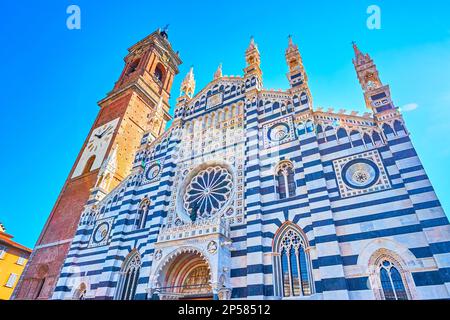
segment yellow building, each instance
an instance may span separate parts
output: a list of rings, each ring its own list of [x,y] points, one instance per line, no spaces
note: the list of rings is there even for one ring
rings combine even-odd
[[[18,281],[24,269],[32,250],[17,243],[11,240],[14,237],[6,233],[2,224],[0,222],[0,300],[9,300]]]

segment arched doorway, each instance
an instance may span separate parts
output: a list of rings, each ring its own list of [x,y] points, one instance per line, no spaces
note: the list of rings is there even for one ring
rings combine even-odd
[[[169,299],[204,300],[213,299],[213,294],[211,284],[211,273],[209,263],[200,252],[193,250],[186,251],[180,250],[168,259],[166,263],[162,267],[158,279],[158,290],[162,299]]]

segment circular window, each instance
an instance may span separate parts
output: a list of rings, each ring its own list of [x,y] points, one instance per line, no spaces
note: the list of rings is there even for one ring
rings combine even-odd
[[[98,225],[94,233],[94,239],[93,239],[95,243],[99,243],[103,241],[107,237],[109,230],[109,224],[105,222]]]
[[[287,137],[289,133],[289,127],[287,124],[281,123],[279,124],[277,124],[271,127],[268,132],[268,138],[272,141],[276,142],[281,141]]]
[[[379,171],[375,163],[369,160],[365,159],[358,159],[348,162],[344,167],[342,171],[342,178],[346,184],[353,188],[360,189],[367,188],[371,186],[377,182],[379,177]]]
[[[208,217],[213,215],[224,207],[231,195],[233,185],[231,173],[226,169],[219,166],[210,167],[199,172],[191,179],[186,188],[183,199],[184,199],[184,207],[193,221],[197,217]],[[191,216],[195,214],[195,218]]]
[[[156,178],[160,172],[161,168],[161,166],[157,163],[156,163],[152,165],[147,169],[146,175],[146,179],[148,180],[152,180]]]

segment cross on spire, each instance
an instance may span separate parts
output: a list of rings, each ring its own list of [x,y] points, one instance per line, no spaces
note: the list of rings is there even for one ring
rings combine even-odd
[[[167,39],[168,39],[168,34],[169,24],[167,24],[162,28],[161,28],[160,32],[161,36],[162,36]]]
[[[355,55],[357,58],[360,54],[361,56],[361,52],[358,47],[355,41],[352,41],[353,48],[355,53]]]

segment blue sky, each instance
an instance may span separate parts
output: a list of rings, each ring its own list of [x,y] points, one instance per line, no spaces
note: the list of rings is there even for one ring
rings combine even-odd
[[[198,91],[210,81],[219,63],[223,63],[224,75],[240,75],[245,64],[244,53],[252,34],[261,52],[265,88],[287,88],[284,54],[289,33],[299,46],[308,75],[315,106],[331,107],[365,111],[363,96],[351,62],[353,55],[351,41],[355,40],[363,51],[369,52],[377,64],[383,82],[390,84],[394,101],[398,106],[417,105],[416,109],[403,113],[413,141],[447,214],[450,210],[450,176],[448,166],[450,162],[450,86],[450,2],[441,0],[419,1],[390,0],[292,1],[136,1],[113,1],[62,0],[28,3],[21,1],[3,1],[0,5],[0,60],[2,64],[0,118],[2,182],[0,186],[0,219],[18,242],[33,247],[98,111],[97,103],[110,90],[120,74],[126,49],[159,27],[170,23],[170,40],[184,62],[174,83],[172,101],[177,97],[180,83],[190,66],[194,65]],[[71,3],[81,7],[81,30],[67,30],[66,25],[66,9]],[[373,3],[381,8],[381,30],[369,30],[366,26],[366,8]]]

